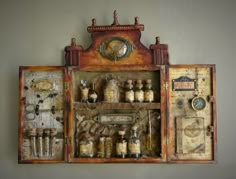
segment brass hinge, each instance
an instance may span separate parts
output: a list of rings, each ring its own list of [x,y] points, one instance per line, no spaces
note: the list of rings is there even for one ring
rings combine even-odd
[[[65,82],[64,85],[65,90],[69,90],[70,88],[70,83],[69,82]]]
[[[71,137],[65,136],[65,144],[71,144]]]
[[[160,67],[163,72],[165,73],[166,67],[165,65],[161,65],[161,67]]]
[[[166,82],[162,85],[165,85],[163,87],[167,90],[169,86],[168,82]]]
[[[214,133],[214,126],[210,125],[208,126],[207,127],[206,135],[209,136],[213,133]]]

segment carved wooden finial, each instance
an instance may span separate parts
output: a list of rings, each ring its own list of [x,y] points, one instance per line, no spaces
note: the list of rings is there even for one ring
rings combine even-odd
[[[160,37],[158,35],[156,38],[156,45],[160,44]]]
[[[135,25],[139,25],[139,17],[135,17]]]
[[[118,20],[118,15],[116,10],[115,9],[113,13],[113,17],[114,21],[113,19],[113,24],[111,25],[119,25]]]
[[[92,26],[96,26],[96,19],[94,17],[92,20]]]
[[[76,38],[72,38],[71,41],[71,46],[76,46]]]

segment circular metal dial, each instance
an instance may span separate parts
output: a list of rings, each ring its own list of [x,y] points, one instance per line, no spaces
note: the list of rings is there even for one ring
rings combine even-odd
[[[133,49],[133,47],[131,43],[127,40],[121,37],[112,37],[108,39],[107,39],[101,43],[100,48],[99,46],[99,50],[101,54],[101,55],[111,60],[119,60],[129,55]]]
[[[206,106],[206,100],[202,97],[195,97],[192,99],[192,103],[190,104],[192,104],[192,108],[197,111],[203,110]]]

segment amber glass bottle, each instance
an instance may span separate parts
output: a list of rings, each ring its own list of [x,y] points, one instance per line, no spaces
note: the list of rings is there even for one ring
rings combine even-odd
[[[96,91],[95,90],[95,83],[92,83],[92,87],[89,91],[88,97],[88,101],[91,103],[96,103],[97,101],[98,95]]]
[[[118,132],[119,136],[118,140],[117,138],[116,147],[116,156],[120,158],[125,158],[127,155],[127,140],[125,138],[125,131],[121,130],[123,131],[120,131]]]

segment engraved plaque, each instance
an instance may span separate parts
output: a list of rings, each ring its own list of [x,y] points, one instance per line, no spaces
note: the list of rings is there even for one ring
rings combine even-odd
[[[125,113],[127,114],[121,113],[111,113],[113,114],[109,113],[111,114],[99,114],[98,119],[102,124],[133,124],[135,119],[135,114],[133,113]]]
[[[181,76],[181,77],[172,80],[172,90],[175,91],[192,91],[196,90],[196,80],[185,76]]]

